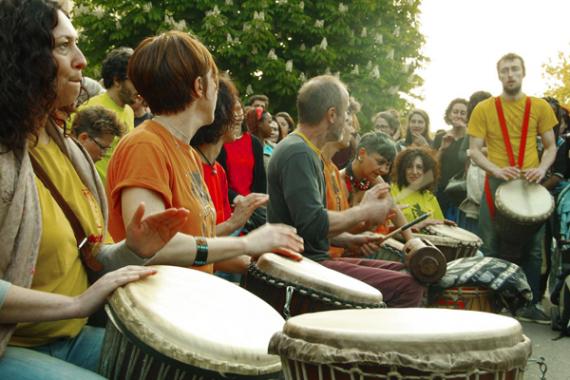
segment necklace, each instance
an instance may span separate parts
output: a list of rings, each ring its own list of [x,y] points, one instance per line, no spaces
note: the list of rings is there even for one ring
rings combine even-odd
[[[195,149],[201,156],[206,162],[210,168],[213,175],[216,175],[217,173],[215,166],[216,161],[210,162],[210,161],[202,151],[197,147],[195,147]]]
[[[188,144],[189,146],[191,139],[191,137],[178,129],[169,125],[162,118],[156,117],[153,119],[158,122],[169,131],[172,135],[178,139],[182,140]]]
[[[353,160],[346,166],[346,174],[350,182],[349,190],[352,192],[356,191],[355,189],[359,190],[360,191],[365,191],[369,189],[371,185],[369,181],[365,178],[358,180],[355,176],[352,167]]]

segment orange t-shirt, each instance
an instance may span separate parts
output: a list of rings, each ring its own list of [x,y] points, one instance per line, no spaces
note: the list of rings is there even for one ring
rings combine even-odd
[[[125,228],[122,217],[121,194],[123,189],[134,187],[148,189],[160,195],[163,200],[165,208],[178,207],[187,208],[190,212],[188,219],[181,232],[194,236],[215,237],[216,212],[203,177],[202,164],[198,154],[194,149],[184,142],[175,138],[171,133],[159,124],[151,120],[147,120],[132,132],[122,138],[113,154],[108,168],[106,189],[109,202],[109,232],[117,242],[125,238]],[[213,265],[207,265],[199,269],[209,272],[213,272]]]
[[[333,211],[342,211],[349,208],[348,197],[348,192],[344,184],[342,183],[339,170],[333,162],[322,157],[323,165],[323,174],[325,179],[326,191],[326,209]],[[344,248],[338,247],[330,246],[329,253],[332,257],[340,257],[344,252]]]

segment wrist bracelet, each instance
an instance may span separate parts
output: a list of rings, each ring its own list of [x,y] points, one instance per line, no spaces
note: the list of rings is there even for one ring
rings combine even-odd
[[[206,239],[199,237],[195,237],[196,247],[196,254],[193,266],[202,266],[207,264],[208,254],[208,245]]]

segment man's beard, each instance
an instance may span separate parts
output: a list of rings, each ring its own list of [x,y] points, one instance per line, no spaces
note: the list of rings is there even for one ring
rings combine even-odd
[[[504,86],[503,87],[503,91],[508,95],[513,96],[518,94],[519,93],[520,93],[522,86],[519,86],[515,88],[512,88],[510,89]]]
[[[344,129],[344,120],[340,126],[339,126],[335,124],[330,127],[328,131],[326,136],[326,140],[330,142],[340,142],[342,138]]]

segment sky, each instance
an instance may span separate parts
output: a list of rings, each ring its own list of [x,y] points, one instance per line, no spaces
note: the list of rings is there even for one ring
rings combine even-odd
[[[426,40],[422,53],[431,59],[418,74],[424,78],[424,85],[415,92],[424,96],[424,101],[411,100],[417,108],[425,109],[431,117],[431,131],[448,128],[442,117],[449,102],[456,97],[468,98],[474,91],[485,90],[495,95],[501,93],[501,86],[496,73],[496,61],[503,55],[511,51],[520,55],[525,59],[526,75],[523,84],[523,90],[527,95],[542,96],[547,86],[543,76],[544,70],[541,66],[550,59],[556,59],[559,51],[570,52],[570,0],[422,0],[420,20],[420,29]]]

